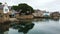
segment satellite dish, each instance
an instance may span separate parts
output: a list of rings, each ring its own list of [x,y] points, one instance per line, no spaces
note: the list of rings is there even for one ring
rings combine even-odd
[[[5,3],[3,9],[3,13],[5,13],[5,14],[9,12],[9,9],[7,3]]]

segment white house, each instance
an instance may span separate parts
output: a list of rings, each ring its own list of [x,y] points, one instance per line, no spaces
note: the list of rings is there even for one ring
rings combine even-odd
[[[7,3],[5,3],[3,9],[3,13],[5,13],[5,14],[9,12],[9,9]]]

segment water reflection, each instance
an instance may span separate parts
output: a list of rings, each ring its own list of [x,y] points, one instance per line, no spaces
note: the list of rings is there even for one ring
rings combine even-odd
[[[40,18],[39,20],[39,18],[37,19],[32,20],[35,22],[48,22],[49,20],[54,21],[59,21],[60,19],[44,19]]]
[[[24,34],[59,34],[60,32],[60,19],[55,20],[57,19],[34,19],[32,20],[20,20],[19,22],[15,22],[9,23],[9,22],[2,24],[0,24],[0,34],[21,34],[21,32]]]
[[[60,19],[52,19],[50,20],[59,21]]]
[[[8,31],[7,33],[3,33],[9,30],[9,24],[0,24],[0,34],[8,34]]]
[[[12,28],[17,29],[18,29],[18,32],[24,32],[22,33],[27,34],[29,30],[33,28],[34,27],[34,23],[33,23],[30,21],[20,21],[20,23],[17,23],[11,24]]]

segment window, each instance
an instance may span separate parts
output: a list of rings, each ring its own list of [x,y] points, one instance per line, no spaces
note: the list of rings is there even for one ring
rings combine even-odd
[[[5,9],[5,11],[8,11],[8,9]]]

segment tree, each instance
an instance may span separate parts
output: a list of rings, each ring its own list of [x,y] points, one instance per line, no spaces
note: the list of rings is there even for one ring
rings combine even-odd
[[[24,3],[20,4],[17,5],[19,6],[12,6],[12,10],[13,9],[21,13],[18,14],[22,14],[22,13],[26,15],[32,14],[34,11],[32,7]]]
[[[0,1],[0,6],[2,4]]]
[[[12,9],[16,11],[18,11],[18,6],[12,6],[11,10]]]

